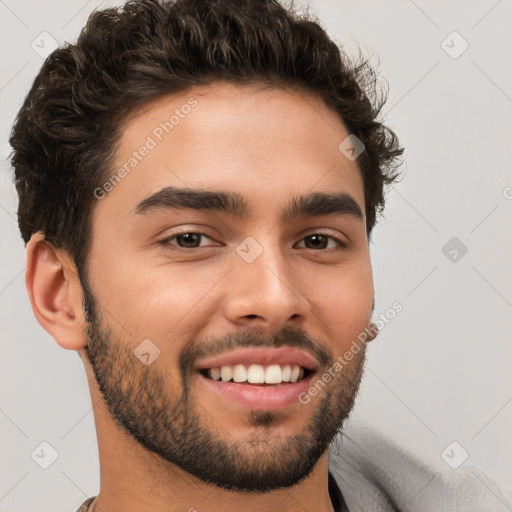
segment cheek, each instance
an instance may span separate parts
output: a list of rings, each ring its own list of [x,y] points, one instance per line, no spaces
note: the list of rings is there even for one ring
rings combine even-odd
[[[143,262],[121,262],[102,279],[99,288],[104,300],[105,308],[134,336],[159,340],[167,342],[169,338],[176,338],[185,328],[190,329],[192,323],[199,318],[208,302],[209,294],[224,273],[222,270],[211,265],[209,269],[201,268],[196,265],[184,265],[173,269],[171,265],[162,265],[151,268],[144,268]]]
[[[321,320],[326,330],[325,335],[331,339],[340,352],[347,346],[370,324],[374,294],[371,267],[369,263],[346,266],[339,269],[334,269],[318,278],[312,286],[309,299],[315,313]]]
[[[157,354],[155,361],[169,377],[169,382],[175,384],[180,382],[177,365],[180,354],[188,341],[197,337],[213,313],[204,309],[211,306],[211,299],[207,301],[209,291],[214,287],[220,277],[199,272],[191,266],[186,270],[172,270],[168,264],[151,269],[144,269],[142,265],[124,265],[118,259],[118,264],[108,272],[101,276],[96,272],[96,284],[92,290],[99,304],[103,323],[111,327],[125,344],[135,350]]]

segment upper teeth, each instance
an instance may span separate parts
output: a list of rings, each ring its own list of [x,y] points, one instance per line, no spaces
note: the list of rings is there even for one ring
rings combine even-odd
[[[221,380],[225,382],[232,380],[238,383],[247,382],[257,384],[257,383],[278,384],[282,382],[296,382],[304,376],[304,369],[297,365],[282,365],[277,364],[271,365],[265,367],[257,364],[252,364],[247,367],[242,364],[238,364],[231,366],[225,366],[208,369],[208,376],[215,380]]]

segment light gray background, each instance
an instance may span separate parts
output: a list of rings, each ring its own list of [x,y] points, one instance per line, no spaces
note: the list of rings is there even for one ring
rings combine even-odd
[[[369,421],[421,457],[442,459],[440,454],[454,440],[470,454],[464,465],[477,466],[502,486],[512,489],[512,387],[511,376],[512,260],[512,174],[510,166],[512,159],[512,2],[508,0],[453,1],[399,0],[320,0],[309,2],[333,37],[353,49],[358,41],[390,84],[390,97],[383,113],[407,149],[405,178],[388,192],[386,216],[376,228],[371,249],[376,295],[376,318],[398,300],[404,308],[371,344],[366,374],[354,415]],[[89,393],[82,363],[74,352],[61,349],[34,319],[24,285],[24,248],[16,224],[17,199],[6,159],[10,150],[7,139],[14,117],[43,61],[30,45],[45,31],[60,43],[75,40],[89,13],[98,5],[116,5],[112,2],[0,0],[2,64],[0,78],[1,193],[0,198],[0,306],[2,343],[0,413],[0,512],[75,510],[86,497],[97,493],[99,486],[98,454]],[[30,454],[45,440],[58,451],[58,459],[45,471],[35,463]],[[469,249],[454,263],[441,250],[455,236]],[[444,40],[455,30],[470,46],[459,58],[451,58],[465,43],[456,35]]]

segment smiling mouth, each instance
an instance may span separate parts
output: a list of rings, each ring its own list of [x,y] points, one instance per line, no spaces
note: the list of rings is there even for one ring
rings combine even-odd
[[[236,364],[198,370],[202,377],[224,383],[228,383],[248,384],[265,387],[270,386],[278,387],[287,385],[302,381],[309,377],[314,372],[304,367],[298,365],[280,364],[265,365],[253,364],[248,365],[240,364]]]

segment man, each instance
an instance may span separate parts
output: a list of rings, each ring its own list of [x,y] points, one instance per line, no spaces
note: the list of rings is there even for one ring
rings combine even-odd
[[[369,66],[353,67],[317,23],[286,10],[275,1],[184,0],[170,3],[142,0],[92,14],[77,43],[57,50],[48,57],[21,109],[11,137],[22,236],[27,244],[27,288],[36,318],[63,348],[80,352],[91,391],[100,456],[101,486],[98,496],[86,500],[79,511],[253,511],[438,510],[469,510],[473,495],[454,505],[449,495],[429,502],[409,500],[410,468],[416,483],[428,484],[430,476],[404,456],[380,480],[372,465],[396,457],[397,450],[363,440],[371,455],[369,463],[348,451],[329,459],[329,448],[351,411],[363,371],[366,345],[378,333],[371,321],[374,296],[369,250],[370,236],[384,202],[383,187],[395,180],[400,149],[396,136],[377,119],[381,105],[371,102],[373,73]],[[398,490],[391,475],[394,467],[402,470]]]

